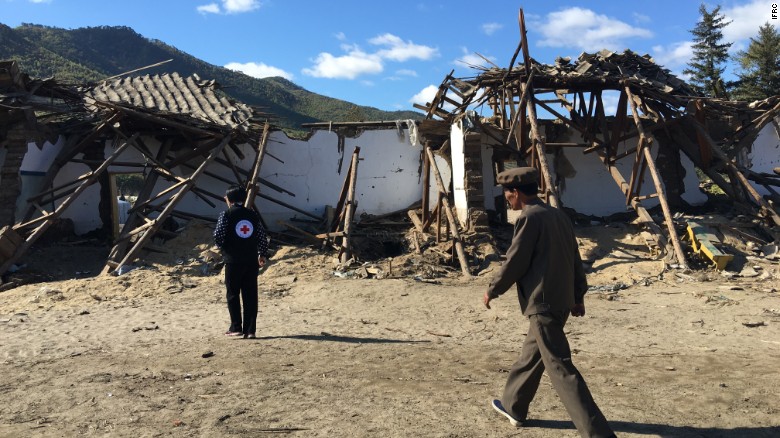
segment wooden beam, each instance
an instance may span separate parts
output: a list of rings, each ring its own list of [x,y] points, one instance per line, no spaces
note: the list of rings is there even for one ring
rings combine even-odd
[[[352,157],[349,178],[350,182],[346,200],[346,211],[343,228],[344,234],[342,241],[341,263],[346,263],[351,257],[351,237],[352,226],[356,205],[355,201],[356,191],[357,170],[358,166],[360,147],[355,147]]]
[[[270,131],[270,123],[266,122],[264,126],[260,141],[258,145],[258,149],[255,162],[253,166],[251,175],[249,179],[247,194],[245,205],[254,205],[255,196],[259,191],[258,181],[262,163],[266,152],[266,148]]]
[[[458,230],[458,225],[450,207],[447,191],[430,147],[426,147],[425,150],[431,164],[432,171],[440,191],[441,195],[442,205],[441,209],[445,210],[446,215],[453,238],[455,249],[457,253],[462,272],[464,276],[470,278],[471,274],[468,265],[460,234]]]
[[[54,210],[25,240],[25,242],[18,246],[13,256],[5,261],[0,267],[0,274],[4,273],[18,258],[22,256],[31,245],[53,224],[53,220],[59,217],[78,197],[82,193],[98,179],[98,178],[125,149],[129,146],[129,142],[124,142],[96,169],[92,173],[90,177],[83,181],[81,185]]]
[[[127,253],[118,264],[119,267],[125,265],[134,260],[137,254],[146,244],[153,235],[157,228],[161,226],[169,214],[195,183],[197,179],[209,164],[224,148],[231,140],[231,136],[227,136],[222,139],[220,144],[215,147],[208,156],[188,179],[180,191],[173,196],[168,202],[166,206],[154,220],[155,224],[142,234],[135,244]],[[104,269],[104,273],[112,268],[108,266]]]
[[[543,193],[548,204],[556,208],[560,207],[558,195],[556,188],[553,183],[552,178],[552,170],[546,157],[545,142],[540,133],[538,128],[534,102],[538,102],[534,97],[532,84],[527,90],[529,97],[527,106],[528,116],[530,123],[532,136],[534,140],[534,145],[539,163],[539,169],[541,174],[544,187]]]
[[[640,149],[643,152],[646,164],[654,183],[662,209],[669,234],[670,239],[672,243],[678,263],[684,269],[688,269],[688,265],[683,252],[666,197],[665,191],[660,174],[657,169],[649,147],[642,148],[640,145]],[[631,91],[629,86],[625,86],[625,92],[630,103],[635,124],[640,135],[640,142],[647,138],[644,131],[635,100],[636,98]]]
[[[422,221],[426,222],[429,215],[430,215],[429,208],[430,179],[430,163],[426,154],[421,150],[423,163],[422,170],[422,206],[421,204],[422,212]],[[425,141],[425,147],[430,147],[430,141]]]

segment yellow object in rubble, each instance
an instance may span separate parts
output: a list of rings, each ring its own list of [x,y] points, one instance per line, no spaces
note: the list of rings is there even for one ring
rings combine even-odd
[[[688,233],[694,252],[702,256],[707,258],[713,262],[717,270],[723,270],[735,255],[723,253],[715,244],[720,242],[717,236],[710,232],[706,227],[695,222],[688,222]]]

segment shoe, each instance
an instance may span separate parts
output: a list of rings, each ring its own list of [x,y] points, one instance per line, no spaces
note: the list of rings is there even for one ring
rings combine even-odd
[[[508,419],[511,425],[515,427],[522,427],[522,421],[514,418],[507,412],[503,406],[501,401],[497,399],[494,399],[491,404],[494,410]]]
[[[242,334],[241,332],[227,331],[225,334],[225,336],[232,337],[241,336]]]
[[[256,335],[254,333],[250,333],[250,334],[244,336],[247,337],[248,335],[248,339],[256,339]]]

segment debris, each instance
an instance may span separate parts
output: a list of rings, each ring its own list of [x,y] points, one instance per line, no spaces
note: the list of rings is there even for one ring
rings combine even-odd
[[[444,337],[452,337],[451,335],[443,333],[438,333],[428,330],[426,330],[427,333],[435,336]]]
[[[207,351],[200,356],[203,358],[209,358],[214,356],[214,352],[212,351]]]
[[[766,326],[765,322],[763,321],[759,321],[757,322],[743,322],[742,325],[749,328],[753,328],[757,327]]]

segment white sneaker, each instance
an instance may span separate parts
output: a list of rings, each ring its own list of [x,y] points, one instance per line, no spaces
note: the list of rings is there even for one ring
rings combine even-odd
[[[494,399],[491,404],[494,410],[508,419],[511,425],[515,427],[522,427],[522,421],[518,420],[514,418],[507,412],[503,406],[501,401],[497,399]]]

